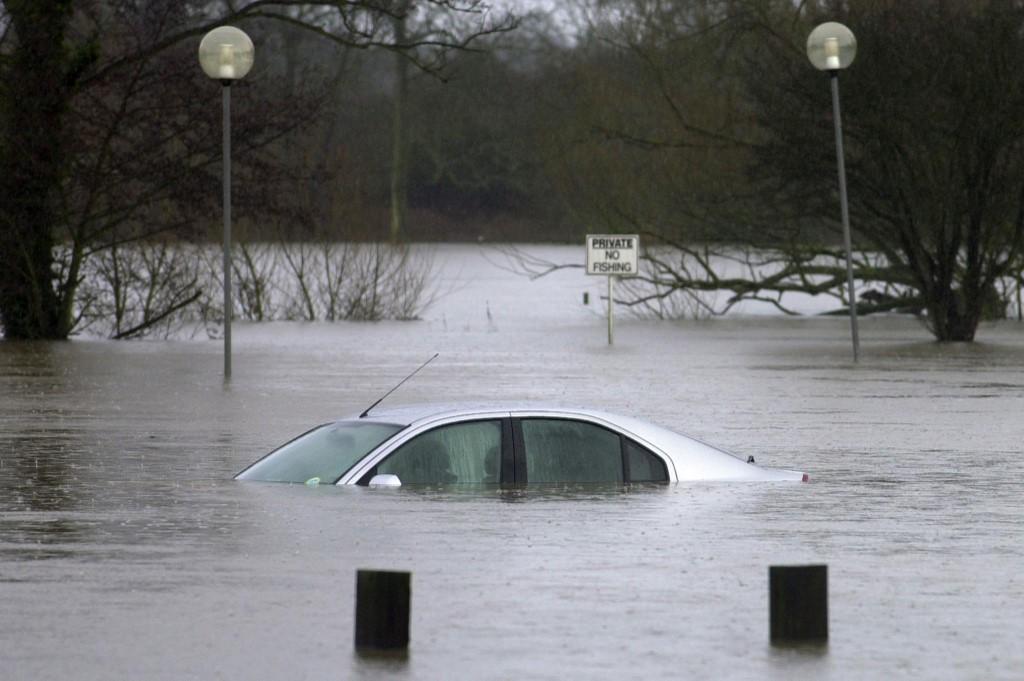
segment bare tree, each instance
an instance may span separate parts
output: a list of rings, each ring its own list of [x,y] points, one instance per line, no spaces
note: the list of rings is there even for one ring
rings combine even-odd
[[[119,339],[172,333],[181,324],[184,310],[197,301],[203,295],[200,270],[190,253],[179,246],[166,243],[141,243],[133,245],[115,245],[89,260],[83,276],[81,303],[79,317],[81,329]]]
[[[1024,244],[1024,89],[1017,74],[1024,68],[1024,6],[1012,1],[933,3],[920,0],[857,2],[844,6],[809,3],[799,18],[799,34],[827,16],[851,25],[866,48],[843,76],[844,127],[847,133],[851,218],[861,248],[884,256],[882,267],[857,266],[855,276],[866,283],[897,284],[910,290],[925,311],[923,319],[938,341],[970,341],[983,317],[1005,314],[1005,303],[994,305],[1002,280],[1018,276]],[[767,40],[749,77],[759,122],[769,134],[758,150],[760,187],[787,208],[790,224],[801,227],[835,217],[834,183],[813,169],[830,167],[831,125],[825,84],[796,55],[794,38]]]
[[[809,66],[803,51],[812,26],[830,18],[850,25],[866,48],[842,77],[852,218],[855,235],[854,275],[866,295],[858,304],[859,311],[916,310],[938,340],[972,340],[980,319],[1005,313],[999,294],[1021,269],[1024,228],[1024,91],[1014,74],[1023,67],[1024,7],[1012,2],[927,2],[923,0],[789,3],[784,0],[658,2],[654,0],[604,0],[592,4],[591,21],[583,37],[580,96],[554,176],[581,221],[592,229],[641,233],[656,249],[648,252],[647,286],[634,301],[639,306],[672,295],[673,291],[722,291],[722,310],[748,299],[765,300],[786,311],[786,294],[835,295],[841,307],[849,304],[840,291],[846,258],[839,247],[833,133],[826,78]]]
[[[246,241],[239,241],[233,252],[232,270],[237,292],[238,312],[242,318],[254,321],[263,321],[273,316],[274,306],[272,301],[273,277],[278,265],[279,250],[267,244],[258,244]]]
[[[0,7],[0,26],[4,26],[0,80],[0,317],[7,338],[64,338],[72,331],[76,296],[87,257],[116,243],[173,231],[195,229],[197,217],[217,199],[204,177],[215,169],[219,139],[215,114],[193,95],[199,75],[194,62],[194,41],[211,28],[228,21],[241,22],[256,33],[282,24],[349,49],[382,48],[406,53],[413,64],[427,70],[443,67],[447,51],[470,49],[480,37],[515,27],[511,15],[494,16],[479,0],[422,0],[443,16],[458,17],[413,40],[396,44],[390,27],[399,10],[396,3],[373,0],[318,2],[251,0],[238,3],[70,0],[51,2],[10,0]],[[291,175],[275,159],[254,153],[316,115],[319,94],[314,85],[303,101],[290,92],[278,99],[291,106],[261,106],[256,115],[238,120],[238,171],[252,173],[251,194],[237,194],[238,211],[297,210],[296,205],[280,205],[281,194],[262,189]],[[71,258],[55,280],[54,246],[65,239],[71,242]],[[271,80],[260,82],[258,74],[238,86],[239,109],[245,110],[248,86],[274,87]]]

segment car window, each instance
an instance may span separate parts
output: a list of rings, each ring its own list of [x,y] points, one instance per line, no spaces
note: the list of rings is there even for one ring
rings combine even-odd
[[[358,421],[342,421],[319,427],[285,444],[237,475],[237,479],[277,482],[294,482],[303,483],[317,478],[319,482],[333,484],[355,463],[385,440],[403,428],[397,425]]]
[[[395,474],[403,484],[487,484],[499,482],[502,431],[500,419],[455,424],[439,427],[416,437],[401,446],[377,466],[375,474]]]
[[[585,422],[563,419],[522,419],[521,424],[528,483],[568,483],[623,482],[622,453],[619,435],[601,427]]]
[[[668,481],[667,469],[663,460],[645,448],[639,445],[628,438],[623,438],[624,448],[627,459],[629,478],[631,482],[664,482]]]

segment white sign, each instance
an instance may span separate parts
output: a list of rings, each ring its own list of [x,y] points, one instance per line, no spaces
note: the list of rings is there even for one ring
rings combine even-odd
[[[587,235],[586,271],[589,275],[635,275],[638,271],[639,241],[638,235]]]

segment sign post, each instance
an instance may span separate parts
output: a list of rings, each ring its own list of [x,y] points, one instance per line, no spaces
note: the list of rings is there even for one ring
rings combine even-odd
[[[639,235],[626,235],[612,234],[610,235],[587,235],[586,270],[588,275],[604,275],[608,277],[608,310],[607,314],[608,328],[608,344],[613,345],[613,307],[614,278],[619,275],[633,276],[638,272],[639,246]]]

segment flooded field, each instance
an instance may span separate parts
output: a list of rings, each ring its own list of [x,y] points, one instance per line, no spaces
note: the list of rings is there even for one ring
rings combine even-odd
[[[474,247],[444,247],[437,254],[445,294],[420,322],[235,325],[234,378],[224,383],[220,341],[204,339],[123,343],[80,339],[65,343],[0,344],[0,679],[603,679],[607,678],[852,679],[863,678],[1014,679],[1024,670],[1024,425],[1024,325],[1011,321],[983,328],[974,345],[939,346],[914,320],[892,317],[861,320],[862,362],[852,365],[845,319],[757,317],[659,323],[618,317],[615,346],[608,347],[599,296],[605,282],[572,269],[532,283],[497,268]],[[665,488],[471,492],[354,489],[237,483],[230,476],[254,458],[318,422],[361,411],[436,351],[441,356],[388,402],[538,399],[639,415],[774,466],[809,471],[810,484],[681,484]],[[826,562],[830,573],[830,644],[814,650],[773,649],[768,643],[767,566]],[[355,571],[361,567],[412,571],[412,646],[404,660],[360,659],[352,649]],[[582,248],[553,254],[582,258]]]

